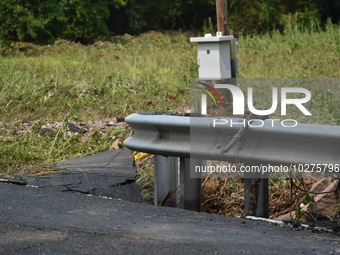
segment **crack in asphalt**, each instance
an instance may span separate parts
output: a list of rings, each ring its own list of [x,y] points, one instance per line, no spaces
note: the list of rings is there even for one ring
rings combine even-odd
[[[116,183],[112,185],[111,185],[108,187],[113,187],[118,186],[116,187],[120,186],[123,186],[132,184],[136,182],[136,180],[132,179],[126,179],[124,182]]]

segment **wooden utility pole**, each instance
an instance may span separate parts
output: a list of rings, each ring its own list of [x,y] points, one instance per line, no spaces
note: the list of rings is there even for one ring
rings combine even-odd
[[[222,35],[229,35],[229,29],[227,20],[228,20],[227,4],[227,0],[216,0],[216,7],[217,21],[217,25],[218,31],[222,32]]]

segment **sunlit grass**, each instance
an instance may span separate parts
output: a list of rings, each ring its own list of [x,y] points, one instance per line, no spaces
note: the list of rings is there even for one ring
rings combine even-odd
[[[89,121],[128,115],[133,112],[144,111],[179,110],[189,107],[189,87],[191,78],[197,77],[196,45],[189,43],[189,33],[168,33],[150,32],[136,37],[128,36],[114,37],[111,42],[97,42],[91,45],[83,45],[66,41],[57,41],[54,45],[42,46],[25,43],[13,43],[11,47],[1,48],[0,63],[0,124],[10,125],[12,130],[20,121],[32,121],[39,123],[49,120],[65,122],[72,121]],[[340,27],[328,24],[326,31],[307,33],[288,31],[284,34],[274,32],[259,36],[240,37],[238,53],[240,76],[245,78],[262,77],[266,78],[273,77],[289,78],[310,77],[339,77],[340,55]],[[87,146],[86,142],[72,138],[43,136],[36,132],[32,131],[20,136],[14,136],[4,132],[0,133],[0,172],[15,174],[19,168],[48,162],[52,163],[72,157],[92,154],[109,148],[110,132],[103,137],[96,139],[89,138],[95,150],[89,151],[82,149]]]
[[[261,77],[268,78],[313,78],[340,77],[339,67],[340,65],[340,26],[328,24],[326,30],[312,33],[306,32],[292,31],[282,34],[278,32],[274,32],[258,36],[241,37],[239,41],[239,63],[241,72],[240,77],[255,78]]]

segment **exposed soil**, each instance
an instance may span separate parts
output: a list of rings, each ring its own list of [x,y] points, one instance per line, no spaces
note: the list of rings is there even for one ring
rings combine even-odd
[[[111,128],[121,129],[127,127],[127,125],[124,121],[124,118],[109,118],[96,121],[88,122],[67,122],[67,123],[52,121],[47,121],[43,123],[32,122],[28,121],[23,121],[16,126],[15,130],[8,128],[11,125],[0,123],[0,130],[7,130],[8,134],[15,135],[19,135],[24,133],[33,129],[43,134],[51,132],[58,130],[64,133],[68,136],[71,136],[75,134],[83,134],[85,138],[94,131],[98,131],[102,134],[106,133],[107,129]]]

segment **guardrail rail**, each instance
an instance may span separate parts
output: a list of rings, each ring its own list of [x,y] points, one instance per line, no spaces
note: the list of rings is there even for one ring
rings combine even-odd
[[[131,150],[155,154],[155,204],[159,206],[172,190],[171,197],[166,200],[168,205],[178,205],[182,208],[196,210],[200,210],[201,196],[201,178],[190,178],[190,167],[195,164],[203,165],[206,160],[215,160],[226,161],[230,163],[237,163],[242,162],[247,165],[264,164],[280,165],[313,164],[324,164],[335,165],[340,163],[340,126],[335,126],[304,124],[298,124],[293,128],[286,128],[282,126],[273,127],[273,121],[265,120],[262,128],[249,127],[242,138],[226,153],[222,153],[223,149],[239,130],[239,126],[216,125],[213,129],[213,124],[216,118],[198,117],[183,115],[172,115],[162,112],[153,112],[149,113],[137,113],[129,115],[125,120],[133,130],[133,135],[123,143]],[[264,217],[268,216],[268,189],[267,180],[263,180],[262,189],[258,207],[263,209],[259,209],[256,214]],[[225,118],[224,122],[242,123],[245,119],[235,118]],[[246,203],[249,198],[249,189],[252,183],[248,181],[245,189]],[[180,172],[180,186],[178,191],[178,164]]]

